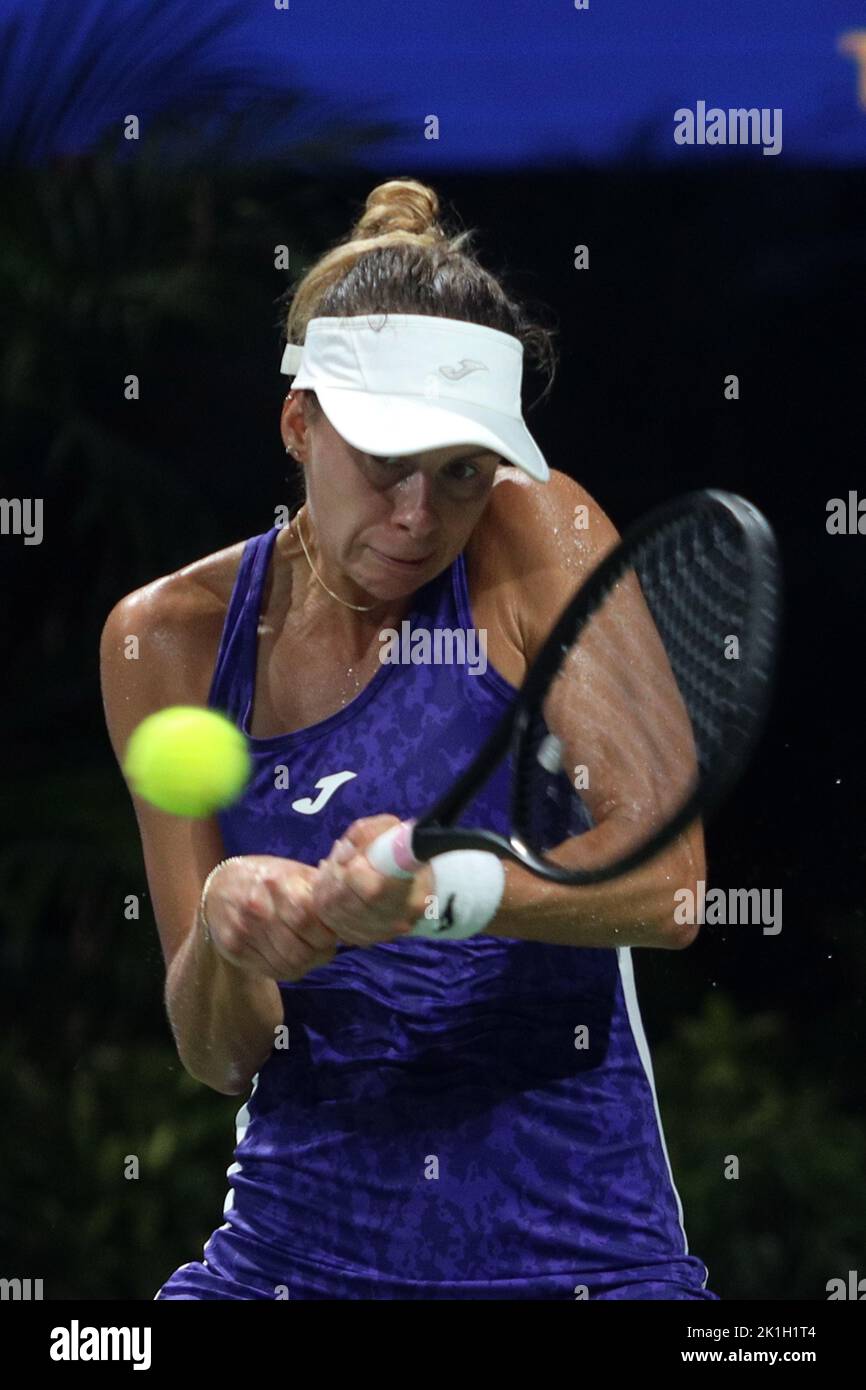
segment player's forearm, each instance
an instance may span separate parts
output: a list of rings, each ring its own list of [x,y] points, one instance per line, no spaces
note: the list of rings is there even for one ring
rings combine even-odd
[[[276,980],[248,975],[229,963],[204,939],[199,918],[172,961],[166,980],[166,1006],[179,1056],[186,1070],[199,1080],[224,1094],[237,1095],[246,1090],[259,1067],[266,1061],[274,1044],[275,1028],[283,1022],[283,1007]]]
[[[706,874],[702,832],[699,826],[692,828],[654,859],[628,874],[597,885],[570,887],[544,881],[517,864],[505,862],[505,889],[500,906],[486,934],[557,944],[590,947],[642,946],[669,949],[681,949],[693,940],[697,929],[676,923],[676,891],[688,888],[695,892],[697,880]],[[588,863],[593,835],[598,846],[605,825],[567,841],[546,856],[562,866]]]

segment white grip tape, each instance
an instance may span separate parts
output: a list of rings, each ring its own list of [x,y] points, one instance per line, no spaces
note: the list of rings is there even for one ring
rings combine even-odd
[[[411,852],[411,830],[414,822],[403,822],[382,833],[367,849],[366,856],[371,866],[384,875],[396,878],[412,878],[421,864],[415,860]]]
[[[492,919],[500,904],[505,886],[504,866],[498,856],[488,851],[458,850],[435,856],[430,861],[434,877],[434,890],[439,915],[437,919],[418,918],[409,935],[439,940],[462,940],[473,936],[484,929]]]

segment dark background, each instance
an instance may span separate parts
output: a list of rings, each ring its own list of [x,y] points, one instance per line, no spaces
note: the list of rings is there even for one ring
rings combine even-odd
[[[240,1103],[193,1082],[177,1063],[162,1005],[163,970],[132,807],[106,738],[98,681],[98,638],[109,609],[124,594],[205,554],[267,529],[290,488],[277,422],[284,393],[276,302],[290,278],[272,269],[275,244],[291,247],[291,278],[345,232],[382,176],[323,159],[318,168],[231,167],[212,157],[175,167],[100,150],[4,170],[0,262],[7,338],[2,359],[2,496],[44,496],[46,534],[40,547],[2,536],[3,784],[0,886],[2,957],[0,1273],[44,1278],[46,1298],[150,1298],[174,1267],[195,1257],[220,1218]],[[785,632],[774,706],[758,753],[741,786],[707,831],[712,885],[783,889],[783,932],[706,926],[687,952],[633,952],[666,1135],[692,1250],[708,1263],[711,1288],[724,1299],[824,1299],[826,1281],[864,1267],[866,1131],[863,1114],[863,667],[866,536],[828,536],[826,502],[866,485],[862,429],[866,213],[860,172],[797,169],[749,156],[712,168],[646,170],[639,159],[613,167],[441,176],[402,166],[391,171],[429,181],[463,225],[479,227],[478,255],[519,297],[543,304],[559,324],[560,368],[550,401],[526,417],[551,465],[579,479],[621,529],[655,502],[704,484],[740,491],[765,512],[778,532],[785,569]],[[123,400],[125,373],[141,376],[141,402]],[[127,1153],[141,1157],[140,1181],[120,1178]],[[727,1154],[740,1156],[740,1181],[719,1178]],[[573,269],[573,247],[590,246],[590,270]],[[723,399],[726,374],[740,377],[740,400]],[[141,895],[141,920],[124,917],[127,895]],[[530,376],[523,397],[529,407],[542,386]]]

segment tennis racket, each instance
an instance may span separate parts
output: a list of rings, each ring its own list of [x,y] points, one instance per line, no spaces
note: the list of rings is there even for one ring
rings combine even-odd
[[[776,541],[766,518],[742,496],[705,489],[670,501],[637,522],[595,568],[559,616],[512,704],[470,765],[427,813],[389,829],[367,848],[368,862],[388,876],[406,877],[435,856],[451,850],[485,850],[517,863],[542,879],[575,886],[606,881],[636,868],[662,850],[698,816],[708,817],[731,789],[746,766],[766,716],[772,686],[780,612],[780,583]],[[505,760],[510,791],[507,833],[465,822],[467,806]],[[565,841],[562,824],[572,827]]]

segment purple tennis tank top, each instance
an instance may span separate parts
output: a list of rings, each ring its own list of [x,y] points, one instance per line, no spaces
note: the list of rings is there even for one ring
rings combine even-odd
[[[578,948],[481,935],[461,943],[408,939],[360,950],[340,945],[332,961],[297,982],[280,983],[288,1037],[259,1070],[237,1118],[237,1140],[222,1221],[206,1243],[201,1260],[182,1265],[157,1292],[156,1299],[457,1299],[621,1298],[712,1299],[705,1265],[689,1252],[667,1154],[628,948]],[[265,853],[316,864],[354,819],[383,812],[406,818],[425,810],[470,761],[515,691],[491,665],[381,664],[371,682],[342,710],[303,731],[249,740],[255,770],[243,799],[219,816],[226,855]],[[247,542],[233,588],[208,701],[249,734],[263,589],[277,527]],[[464,555],[414,594],[410,629],[472,629]],[[563,773],[539,808],[543,843],[553,845],[592,824]],[[508,768],[504,764],[461,819],[507,831]]]

